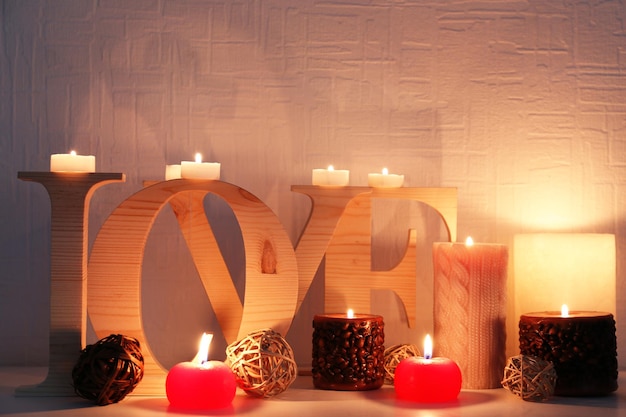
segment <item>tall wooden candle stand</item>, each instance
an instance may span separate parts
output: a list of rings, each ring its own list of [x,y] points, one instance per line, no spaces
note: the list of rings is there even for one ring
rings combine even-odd
[[[86,340],[86,303],[88,224],[89,201],[95,190],[104,185],[114,182],[124,182],[125,176],[121,173],[22,172],[18,172],[18,179],[37,182],[46,187],[51,203],[51,253],[50,322],[49,348],[50,354],[48,374],[44,381],[38,385],[17,387],[16,396],[71,396],[75,395],[72,385],[71,373]]]

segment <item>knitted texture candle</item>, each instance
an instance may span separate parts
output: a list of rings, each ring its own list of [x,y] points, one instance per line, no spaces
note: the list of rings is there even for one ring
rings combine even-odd
[[[506,359],[505,349],[506,285],[508,250],[506,246],[491,244],[434,243],[433,248],[434,272],[434,328],[438,355],[447,357],[455,361],[460,367],[463,377],[463,388],[476,389],[499,388]]]

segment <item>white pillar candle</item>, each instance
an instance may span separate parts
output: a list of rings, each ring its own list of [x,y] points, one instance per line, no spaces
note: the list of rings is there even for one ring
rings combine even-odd
[[[72,151],[68,154],[52,154],[50,160],[50,170],[53,172],[86,172],[91,173],[95,172],[95,156],[91,155],[77,155],[75,151]]]
[[[440,354],[453,360],[460,366],[463,376],[463,388],[472,389],[499,388],[505,363],[506,317],[506,289],[508,249],[505,245],[493,244],[475,244],[469,240],[465,243],[433,243],[434,279],[434,328]]]
[[[198,152],[195,157],[195,162],[191,161],[182,161],[181,166],[181,177],[189,179],[209,179],[216,180],[220,179],[220,163],[212,162],[202,162],[202,156]]]
[[[166,165],[165,178],[166,180],[170,180],[177,179],[181,178],[181,165],[179,164],[175,164],[173,165]]]
[[[312,174],[312,185],[347,186],[349,183],[349,170],[335,170],[331,164],[327,169],[313,169]]]
[[[404,180],[404,175],[393,174],[389,174],[387,168],[383,168],[382,173],[368,173],[368,184],[370,187],[389,188],[393,188],[402,187]]]

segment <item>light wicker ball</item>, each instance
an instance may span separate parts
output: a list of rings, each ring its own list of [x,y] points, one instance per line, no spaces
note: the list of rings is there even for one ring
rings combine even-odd
[[[101,406],[119,402],[127,395],[131,393],[143,378],[144,372],[144,359],[137,339],[119,334],[112,334],[89,346],[81,351],[79,358],[72,371],[73,386],[76,394]]]
[[[395,377],[395,370],[400,361],[406,358],[414,356],[420,356],[421,354],[418,347],[416,345],[408,344],[397,344],[385,349],[384,356],[384,362],[385,376],[384,383],[386,384],[393,385]]]
[[[279,394],[287,389],[297,377],[297,367],[292,348],[280,334],[270,329],[262,329],[249,334],[243,339],[229,345],[226,349],[226,362],[236,376],[238,386],[248,394],[255,397],[269,397]]]
[[[524,400],[536,402],[543,401],[551,397],[554,393],[557,377],[556,371],[552,362],[546,361],[536,357],[527,355],[520,355],[509,358],[504,370],[504,375],[502,383],[503,387]]]

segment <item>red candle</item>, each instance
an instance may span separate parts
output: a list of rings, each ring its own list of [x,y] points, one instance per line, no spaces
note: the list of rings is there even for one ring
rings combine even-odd
[[[204,334],[200,346],[198,354],[193,361],[180,363],[171,368],[166,379],[166,394],[171,406],[180,408],[193,409],[215,409],[224,408],[230,405],[236,393],[236,380],[231,370],[225,363],[218,361],[208,361],[208,350],[213,334]]]
[[[456,399],[461,389],[462,379],[460,368],[455,362],[447,358],[439,357],[432,358],[432,341],[427,334],[424,346],[424,357],[410,357],[402,360],[395,369],[394,387],[397,398],[401,400],[425,403],[432,403],[449,402]]]

